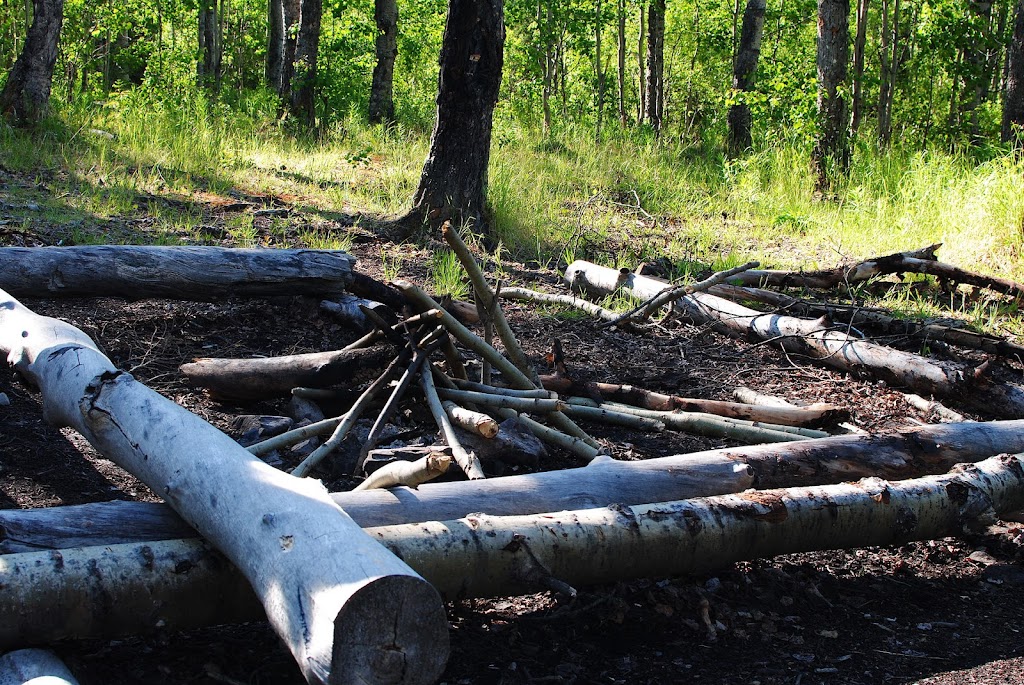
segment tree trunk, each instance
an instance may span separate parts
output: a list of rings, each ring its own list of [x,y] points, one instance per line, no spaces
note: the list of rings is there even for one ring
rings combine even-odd
[[[871,476],[900,479],[943,473],[959,463],[979,461],[995,454],[1024,452],[1024,420],[932,425],[889,435],[847,435],[814,440],[730,448],[631,462],[597,459],[581,468],[471,481],[424,484],[417,489],[397,488],[386,493],[338,492],[330,495],[361,528],[460,518],[479,511],[494,516],[524,515],[564,509],[585,509],[618,503],[627,505],[702,497],[742,491],[746,489],[822,485]],[[0,555],[37,550],[134,543],[194,536],[198,534],[165,505],[142,502],[115,501],[44,509],[0,510]]]
[[[863,105],[863,96],[864,64],[867,33],[869,0],[857,0],[856,13],[856,34],[854,44],[853,64],[854,68],[852,96],[850,132],[851,138],[855,138],[861,122]]]
[[[468,223],[473,231],[486,232],[487,226],[485,206],[493,111],[498,97],[502,73],[505,35],[502,0],[450,0],[440,56],[439,87],[436,120],[429,151],[413,201],[413,208],[405,221],[421,224],[427,220],[433,227],[449,220],[456,225]]]
[[[342,251],[247,249],[188,246],[77,246],[73,247],[7,248],[0,250],[0,287],[17,297],[89,297],[112,296],[131,299],[164,298],[206,301],[234,296],[299,295],[326,296],[345,292],[353,282],[353,257]]]
[[[53,73],[58,51],[58,42],[63,19],[64,0],[32,0],[33,18],[21,53],[11,69],[4,87],[0,94],[0,113],[18,125],[34,125],[48,113]]]
[[[1013,32],[1007,55],[1007,66],[1002,115],[1001,135],[1004,142],[1013,141],[1018,148],[1022,142],[1020,127],[1024,126],[1024,0],[1018,0],[1015,11]]]
[[[819,487],[755,491],[692,500],[547,513],[542,516],[491,517],[478,515],[462,519],[371,528],[365,532],[420,571],[450,601],[474,597],[530,593],[557,584],[583,585],[707,572],[735,562],[797,552],[896,544],[961,534],[995,516],[1024,507],[1024,457],[1003,455],[941,475],[894,483],[872,477],[858,482]],[[233,596],[244,583],[227,565],[202,564],[205,549],[199,540],[175,540],[139,546],[131,544],[18,554],[4,559],[4,592],[0,600],[0,645],[14,641],[51,641],[67,634],[67,629],[53,629],[51,617],[73,616],[81,638],[104,634],[153,630],[153,606],[174,617],[157,619],[168,627],[185,627],[173,620],[185,613],[190,627],[197,621],[187,613],[208,611],[211,598]],[[251,620],[255,615],[224,612],[217,622]],[[126,610],[141,598],[143,605],[135,614]]]
[[[198,24],[199,58],[197,65],[197,79],[199,87],[214,92],[219,91],[221,83],[222,71],[222,38],[217,8],[217,0],[201,0],[198,10]]]
[[[645,50],[646,26],[646,19],[647,9],[643,1],[641,0],[639,11],[639,27],[637,45],[638,83],[638,98],[637,121],[642,122],[645,118],[647,98],[646,79],[645,80],[646,68]]]
[[[766,0],[748,0],[744,13],[740,38],[733,67],[733,90],[745,94],[753,89],[760,52],[766,6]],[[750,108],[742,95],[735,95],[740,100],[730,107],[728,114],[728,153],[735,157],[752,146],[752,116]]]
[[[604,104],[605,72],[601,61],[602,53],[602,32],[603,28],[602,13],[602,0],[596,0],[595,7],[595,53],[594,60],[596,91],[596,118],[595,141],[600,143]]]
[[[436,592],[401,561],[366,539],[357,525],[332,501],[320,482],[293,478],[263,463],[218,430],[115,368],[83,332],[59,320],[37,316],[0,290],[0,346],[16,369],[41,388],[44,411],[50,423],[75,428],[100,452],[156,491],[241,570],[262,602],[273,627],[292,652],[308,682],[434,682],[447,658],[447,623]]]
[[[300,0],[282,0],[282,5],[284,32],[282,51],[281,75],[278,81],[278,96],[286,101],[290,97],[295,69],[296,47],[299,30],[300,16]]]
[[[987,67],[989,62],[988,47],[992,5],[991,0],[969,0],[968,9],[971,24],[975,29],[971,31],[970,40],[965,55],[970,75],[965,88],[964,113],[969,122],[969,133],[972,144],[982,143],[979,115],[979,109],[987,98],[990,79]]]
[[[378,32],[376,39],[376,64],[373,72],[369,105],[369,120],[371,124],[390,123],[394,122],[395,112],[393,97],[393,79],[395,62],[398,52],[397,44],[398,30],[398,7],[397,0],[375,0],[374,15]]]
[[[0,685],[78,685],[78,682],[62,661],[51,651],[39,649],[20,649],[3,655],[0,659]]]
[[[317,65],[322,13],[322,0],[301,0],[299,29],[296,43],[291,88],[291,112],[308,128],[315,127],[315,99],[317,76]]]
[[[644,121],[650,125],[656,133],[660,133],[663,121],[664,109],[664,45],[666,0],[650,0],[648,11],[648,23],[646,61],[645,102]]]
[[[697,322],[714,324],[731,335],[744,337],[752,335],[760,340],[771,340],[785,349],[817,360],[829,366],[854,373],[865,372],[897,387],[909,388],[920,393],[954,397],[984,405],[987,410],[1009,418],[1024,417],[1024,389],[1008,383],[992,383],[975,378],[976,369],[953,363],[940,363],[915,355],[854,338],[842,331],[829,328],[826,319],[812,320],[760,312],[705,293],[695,293],[680,298],[674,303],[689,318]],[[611,292],[621,287],[646,300],[657,295],[666,287],[664,282],[630,273],[625,273],[577,260],[566,269],[566,281],[576,287],[583,283],[590,292]],[[999,398],[999,402],[991,402],[994,396]]]
[[[625,106],[626,72],[626,0],[617,0],[617,100],[620,125],[624,128],[629,124]]]
[[[283,70],[285,35],[284,4],[282,0],[268,0],[268,36],[265,72],[265,81],[268,87],[278,93],[280,92]]]
[[[369,370],[382,369],[393,356],[392,350],[384,348],[370,348],[251,359],[220,359],[206,358],[180,365],[180,371],[191,384],[204,388],[213,397],[224,400],[254,401],[276,397],[287,397],[293,387],[323,387],[350,381]]]
[[[847,99],[844,94],[847,78],[847,67],[849,59],[849,0],[818,0],[817,68],[818,78],[818,113],[820,130],[813,153],[813,160],[817,170],[819,190],[829,188],[836,174],[845,174],[849,163]]]

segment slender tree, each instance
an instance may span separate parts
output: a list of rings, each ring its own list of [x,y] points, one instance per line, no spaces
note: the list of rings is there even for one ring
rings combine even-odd
[[[398,7],[397,0],[375,0],[374,13],[377,28],[376,47],[376,64],[373,72],[369,105],[369,123],[390,123],[394,121],[393,80],[395,62],[398,52],[397,42],[398,22]]]
[[[295,50],[294,69],[291,87],[291,113],[307,126],[312,127],[315,123],[315,92],[322,12],[322,0],[301,0],[299,27]]]
[[[628,120],[625,106],[626,54],[626,0],[617,0],[617,101],[620,126],[626,127]]]
[[[656,132],[660,132],[664,114],[664,45],[666,0],[651,0],[648,7],[645,94],[645,103],[644,120],[653,127]]]
[[[900,20],[901,0],[882,0],[881,13],[881,30],[879,44],[880,76],[877,110],[878,127],[877,134],[879,145],[886,148],[890,143],[892,128],[892,107],[895,91],[896,77],[899,67],[900,41]]]
[[[208,90],[217,91],[220,87],[222,74],[221,70],[222,58],[222,39],[221,24],[218,16],[217,5],[217,0],[201,0],[198,10],[198,25],[199,57],[197,65],[197,78],[199,86]]]
[[[276,92],[280,92],[280,80],[283,67],[285,34],[284,9],[282,0],[268,0],[268,37],[265,70],[265,83]]]
[[[740,93],[746,93],[753,89],[760,52],[766,8],[766,0],[748,0],[744,11],[741,31],[733,66],[733,89]],[[728,129],[728,153],[734,156],[752,146],[752,116],[750,108],[746,101],[740,95],[740,100],[730,107],[727,117]]]
[[[0,94],[0,111],[12,121],[21,125],[33,125],[42,119],[48,111],[52,84],[52,78],[58,50],[58,44],[63,18],[64,0],[32,0],[32,21],[22,51],[12,67],[5,85]]]
[[[863,110],[863,91],[865,52],[867,37],[869,0],[857,0],[856,11],[856,30],[853,55],[853,84],[851,98],[851,114],[850,131],[851,137],[855,137],[861,122]]]
[[[487,230],[485,206],[493,111],[498,97],[503,66],[505,33],[502,0],[450,0],[440,55],[436,120],[429,151],[413,201],[413,208],[401,222],[410,233],[426,221],[436,226],[446,220],[469,224],[482,233]]]
[[[1024,0],[1017,0],[1012,37],[1008,50],[1006,74],[1003,101],[1001,134],[1003,142],[1014,141],[1019,145],[1021,140],[1021,128],[1024,124]]]
[[[820,189],[829,186],[831,169],[844,174],[849,164],[849,150],[847,134],[847,103],[843,93],[847,78],[847,67],[849,59],[849,0],[818,0],[818,28],[817,53],[819,134],[813,153],[813,159],[817,169]]]

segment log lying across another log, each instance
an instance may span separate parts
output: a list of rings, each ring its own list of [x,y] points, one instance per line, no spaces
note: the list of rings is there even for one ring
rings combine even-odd
[[[0,288],[17,297],[84,297],[111,296],[131,299],[162,298],[207,301],[233,296],[309,295],[326,296],[346,292],[353,281],[354,257],[342,251],[324,250],[250,249],[190,246],[146,246],[107,245],[89,246],[29,248],[8,247],[0,250]]]
[[[508,517],[470,516],[462,519],[372,528],[366,532],[418,570],[449,599],[536,591],[540,587],[604,583],[630,578],[705,572],[733,562],[802,551],[894,544],[959,534],[966,528],[1024,506],[1024,455],[997,457],[956,469],[951,474],[893,483],[876,478],[830,486],[759,491],[674,502]],[[177,612],[206,605],[211,597],[232,594],[245,585],[230,566],[200,563],[207,552],[199,540],[176,540],[146,544],[129,544],[10,555],[0,558],[0,579],[6,590],[0,597],[0,646],[21,639],[52,640],[67,632],[48,633],[39,623],[26,623],[25,617],[45,617],[66,611],[74,615],[77,629],[92,636],[152,629],[138,614],[124,611],[120,598],[146,597],[152,605],[174,607]],[[238,613],[221,613],[220,622],[246,620],[258,617],[241,606]],[[195,618],[185,616],[186,626],[196,625]],[[107,602],[91,601],[97,596],[108,598]],[[167,621],[168,628],[186,627]]]
[[[890,435],[850,435],[814,440],[731,448],[631,462],[598,459],[581,468],[463,482],[422,484],[418,489],[396,488],[386,491],[334,493],[331,497],[358,525],[368,527],[460,518],[480,510],[490,515],[520,515],[567,509],[585,509],[618,503],[630,505],[739,492],[746,489],[822,485],[874,475],[895,480],[948,471],[956,463],[978,461],[995,454],[1024,452],[1024,420],[933,425]],[[75,506],[22,510],[0,510],[0,553],[161,540],[197,535],[165,505],[140,502],[116,501]]]
[[[219,430],[116,369],[83,332],[61,321],[36,315],[0,290],[0,347],[16,370],[41,388],[45,417],[54,425],[74,427],[101,453],[145,482],[240,569],[262,602],[271,625],[291,651],[308,683],[432,683],[442,671],[448,652],[447,620],[437,592],[408,566],[365,536],[358,526],[332,501],[320,482],[293,478],[261,462]],[[30,636],[33,622],[76,620],[53,609],[42,617],[22,614],[4,621],[6,630]],[[2,598],[16,607],[23,598],[5,585]],[[108,573],[112,593],[124,579],[119,570]],[[58,551],[49,562],[60,568],[62,555]],[[155,559],[142,552],[142,568]],[[106,604],[95,595],[88,603]]]
[[[960,364],[940,362],[854,338],[842,331],[831,329],[825,319],[812,320],[756,311],[719,297],[704,293],[695,293],[675,300],[674,306],[687,317],[697,323],[711,324],[734,336],[751,336],[776,343],[788,351],[849,372],[866,372],[893,385],[929,395],[958,397],[984,405],[986,409],[1006,418],[1024,417],[1024,389],[1009,383],[999,383],[976,377],[975,369]],[[585,287],[588,292],[611,292],[621,287],[628,289],[641,298],[649,298],[663,290],[666,284],[661,281],[596,265],[578,260],[566,269],[566,281],[574,287]]]

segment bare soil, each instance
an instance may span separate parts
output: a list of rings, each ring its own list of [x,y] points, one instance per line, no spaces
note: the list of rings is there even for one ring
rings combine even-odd
[[[897,547],[809,553],[738,563],[707,576],[647,579],[584,589],[572,600],[550,593],[450,604],[452,652],[442,683],[501,683],[632,684],[690,682],[741,684],[1024,683],[1024,566],[1024,527],[1010,522],[975,538],[936,540]],[[850,408],[856,425],[868,431],[895,430],[929,422],[891,388],[810,365],[770,347],[730,339],[708,330],[677,324],[643,334],[603,329],[590,320],[526,305],[507,305],[511,321],[532,360],[542,369],[553,339],[561,339],[569,365],[581,378],[633,384],[663,392],[725,400],[738,384],[795,401],[824,401]],[[336,349],[358,335],[321,316],[315,300],[283,297],[219,302],[25,299],[24,303],[38,313],[66,319],[92,336],[115,363],[158,391],[227,431],[236,414],[282,414],[282,401],[240,407],[218,404],[184,383],[176,367],[198,356],[244,357]],[[185,634],[159,634],[107,642],[87,641],[55,646],[83,684],[150,683],[302,683],[292,659],[265,624],[212,627]],[[73,431],[53,429],[43,421],[38,394],[6,369],[0,370],[0,389],[11,401],[0,409],[0,508],[45,507],[115,499],[156,500],[146,486],[97,453]],[[725,446],[733,443],[672,432],[647,435],[588,425],[619,459],[640,459]],[[518,282],[542,289],[554,286],[558,275],[534,265],[506,264]],[[429,248],[405,247],[403,277],[423,283]],[[381,244],[356,245],[360,271],[379,277]],[[0,234],[0,244],[46,244],[38,231]],[[351,487],[354,481],[330,468],[320,474],[334,491]],[[578,465],[570,455],[552,453],[543,469]],[[404,429],[430,431],[410,414],[398,417]],[[1020,365],[1009,361],[1002,372],[1021,379]]]

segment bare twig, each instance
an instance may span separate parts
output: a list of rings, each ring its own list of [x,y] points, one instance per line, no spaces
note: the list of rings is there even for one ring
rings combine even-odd
[[[573,307],[609,322],[614,322],[620,317],[619,313],[592,303],[573,294],[569,295],[564,295],[544,293],[524,288],[513,287],[503,289],[501,297],[508,299],[529,301],[547,304],[558,304]]]
[[[431,373],[421,373],[420,378],[420,383],[432,414],[445,440],[451,449],[453,458],[471,480],[480,479],[485,477],[479,461],[476,456],[466,450],[459,441],[438,396]]]
[[[361,490],[387,488],[399,485],[414,488],[423,483],[438,477],[446,472],[451,462],[451,456],[436,453],[425,456],[413,462],[403,461],[396,461],[385,465],[371,474],[353,490]]]
[[[566,404],[556,399],[546,399],[518,397],[503,395],[497,395],[472,391],[441,389],[438,394],[445,399],[453,400],[491,407],[512,409],[518,412],[525,412],[548,413],[561,411]]]

